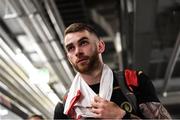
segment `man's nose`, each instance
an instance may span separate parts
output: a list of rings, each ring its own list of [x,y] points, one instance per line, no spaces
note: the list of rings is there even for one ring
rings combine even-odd
[[[80,47],[76,47],[75,51],[75,55],[78,57],[80,57],[78,56],[82,54],[82,49]]]

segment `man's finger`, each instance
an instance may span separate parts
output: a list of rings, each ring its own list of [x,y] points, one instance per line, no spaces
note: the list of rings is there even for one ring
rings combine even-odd
[[[101,112],[100,114],[100,109],[96,108],[92,108],[91,111],[92,112],[96,115],[93,117],[97,118],[101,118],[102,116]]]
[[[95,96],[94,99],[95,102],[102,102],[106,101],[106,100],[98,96]]]
[[[91,103],[92,107],[96,108],[99,107],[99,103],[97,102],[92,101],[94,102]]]
[[[99,109],[94,107],[92,107],[91,112],[98,114],[100,113]]]

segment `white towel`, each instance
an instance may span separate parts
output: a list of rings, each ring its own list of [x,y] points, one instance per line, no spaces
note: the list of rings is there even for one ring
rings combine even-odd
[[[64,114],[68,114],[67,115],[71,114],[75,115],[76,118],[81,117],[94,117],[94,113],[93,113],[88,109],[91,107],[91,103],[96,95],[96,94],[83,79],[78,72],[74,79],[70,88],[66,101],[64,109]],[[102,73],[100,83],[99,96],[107,100],[110,100],[112,94],[113,86],[113,73],[111,69],[106,65],[104,64]],[[76,113],[73,113],[74,112]]]

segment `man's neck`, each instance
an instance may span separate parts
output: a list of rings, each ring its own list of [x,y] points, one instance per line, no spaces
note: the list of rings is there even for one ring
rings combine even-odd
[[[102,64],[98,67],[96,68],[98,69],[96,69],[91,72],[87,74],[80,74],[81,76],[85,81],[88,85],[93,85],[99,83],[100,81],[103,69],[103,64]]]

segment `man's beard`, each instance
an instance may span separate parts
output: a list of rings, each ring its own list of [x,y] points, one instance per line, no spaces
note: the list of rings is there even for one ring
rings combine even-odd
[[[93,55],[89,57],[90,56],[84,56],[88,58],[88,63],[84,63],[77,65],[79,64],[73,64],[74,67],[78,72],[83,73],[85,74],[90,72],[94,70],[95,68],[96,70],[96,66],[97,67],[99,63],[99,59],[97,50],[96,50]]]

